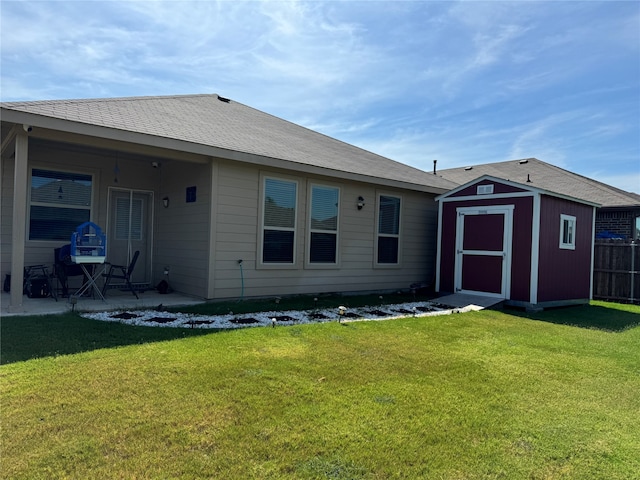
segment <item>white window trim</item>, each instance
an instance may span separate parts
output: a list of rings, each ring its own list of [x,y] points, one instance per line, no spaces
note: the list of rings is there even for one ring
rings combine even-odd
[[[477,188],[477,195],[490,195],[494,193],[494,184],[484,184],[482,185],[478,185]]]
[[[258,248],[257,257],[256,268],[263,269],[296,269],[297,267],[298,220],[299,212],[300,186],[301,182],[297,179],[285,176],[266,175],[262,174],[260,180],[260,206],[258,214],[259,218],[259,224],[257,244]],[[263,261],[264,245],[264,235],[265,227],[264,223],[265,205],[265,186],[267,180],[274,180],[293,183],[296,185],[296,190],[294,224],[294,228],[274,227],[269,227],[265,230],[293,231],[294,235],[293,246],[293,261],[280,263]]]
[[[83,169],[72,169],[51,167],[50,165],[36,163],[29,167],[28,174],[27,203],[25,229],[25,239],[28,244],[32,242],[40,244],[48,243],[58,245],[63,240],[37,239],[30,239],[31,209],[32,206],[52,206],[52,204],[41,202],[32,202],[31,197],[33,170],[40,170],[65,173],[91,176],[91,205],[87,208],[83,208],[89,211],[89,221],[94,222],[94,206],[96,202],[98,186],[98,176],[96,172]],[[81,206],[76,206],[77,209],[83,209]],[[53,204],[53,206],[59,206],[59,204]],[[71,232],[69,236],[69,242],[71,237]]]
[[[575,250],[576,234],[576,217],[571,215],[561,214],[560,217],[560,225],[559,244],[559,248],[569,250]],[[569,225],[571,225],[571,237],[569,242],[564,243],[564,229],[565,221],[569,222]]]
[[[307,198],[308,214],[306,242],[306,249],[305,268],[320,269],[334,269],[339,267],[340,263],[340,237],[339,233],[340,229],[340,216],[342,193],[341,188],[335,185],[331,185],[319,183],[310,183],[308,186]],[[338,190],[338,201],[336,225],[336,230],[334,231],[312,229],[311,223],[312,221],[312,209],[313,187],[320,187],[334,189]],[[336,261],[333,263],[315,263],[311,262],[311,239],[312,233],[334,233],[336,237]]]
[[[404,202],[402,195],[396,193],[380,192],[376,192],[376,199],[375,222],[374,230],[375,238],[374,242],[373,263],[375,268],[399,268],[402,264],[402,240],[401,242],[403,231],[403,213],[402,213]],[[398,198],[400,200],[400,204],[398,224],[398,234],[379,234],[379,218],[381,198],[383,196]],[[378,245],[380,237],[398,238],[398,242],[397,263],[378,263]]]

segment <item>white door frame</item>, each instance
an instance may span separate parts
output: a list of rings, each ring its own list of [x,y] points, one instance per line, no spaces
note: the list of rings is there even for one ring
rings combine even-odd
[[[457,217],[456,224],[454,290],[457,293],[462,293],[510,299],[512,249],[512,242],[513,232],[512,230],[514,205],[492,205],[489,206],[457,207],[456,212]],[[503,256],[502,269],[502,276],[501,291],[498,295],[497,293],[468,290],[462,290],[462,284],[463,262],[464,255]],[[502,251],[463,250],[464,230],[464,215],[491,215],[493,214],[499,214],[504,216],[503,242]]]

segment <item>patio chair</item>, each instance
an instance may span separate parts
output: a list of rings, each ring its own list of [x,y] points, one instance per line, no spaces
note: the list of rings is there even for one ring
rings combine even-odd
[[[112,279],[123,280],[128,288],[137,299],[139,298],[131,283],[131,276],[133,272],[140,253],[140,251],[136,251],[133,256],[128,266],[126,265],[120,265],[108,264],[108,272],[103,275],[106,279],[103,286],[102,293],[104,297],[106,291],[109,286]]]
[[[54,248],[54,267],[53,274],[60,284],[62,288],[62,297],[69,297],[69,285],[68,278],[74,276],[84,276],[84,273],[80,265],[74,264],[71,259],[70,243],[59,248]]]

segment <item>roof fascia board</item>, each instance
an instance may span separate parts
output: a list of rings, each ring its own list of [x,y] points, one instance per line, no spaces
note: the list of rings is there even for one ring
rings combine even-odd
[[[457,197],[445,198],[438,197],[435,199],[441,198],[441,203],[449,202],[453,202],[474,200],[495,199],[513,198],[524,197],[536,196],[538,192],[517,192],[513,193],[487,194],[477,195],[473,195]]]
[[[82,134],[63,132],[46,128],[36,128],[29,136],[40,139],[94,147],[117,151],[122,151],[127,153],[152,157],[157,157],[194,163],[206,163],[210,160],[204,156],[178,150],[172,150],[159,147],[155,145],[135,143],[101,137],[89,136]]]
[[[228,160],[233,160],[260,166],[276,168],[287,170],[293,170],[300,173],[323,176],[348,180],[407,190],[419,191],[436,195],[446,192],[446,189],[419,184],[415,184],[369,176],[349,172],[334,170],[296,162],[237,151],[225,150],[225,155],[212,155],[212,156]]]
[[[98,145],[101,141],[112,141],[134,145],[142,145],[156,148],[157,153],[163,150],[171,150],[205,156],[211,155],[209,146],[209,153],[204,151],[204,146],[173,139],[95,125],[22,112],[2,108],[1,112],[3,121],[31,125],[34,129],[31,136],[53,140],[60,140],[60,132],[81,135],[85,137],[91,137],[89,144]],[[206,160],[193,156],[184,160],[204,163]],[[55,131],[55,137],[50,135],[40,129]],[[72,141],[70,136],[66,141]],[[114,148],[112,143],[109,148]],[[188,145],[192,148],[184,148]],[[78,143],[76,140],[71,143]]]
[[[455,188],[436,198],[436,200],[440,200],[454,195],[460,191],[465,189],[474,184],[485,180],[489,180],[505,184],[506,185],[527,190],[531,192],[541,193],[540,189],[521,184],[489,175],[485,174],[463,184]]]
[[[231,150],[179,140],[78,122],[2,108],[1,112],[3,121],[19,124],[27,124],[35,127],[32,136],[51,140],[61,140],[60,132],[90,137],[86,143],[106,148],[115,149],[115,142],[128,144],[128,151],[149,155],[149,151],[144,151],[135,145],[142,145],[153,150],[153,155],[206,164],[212,156],[241,162],[290,170],[374,184],[384,186],[423,192],[438,195],[448,191],[443,188],[422,185],[329,169],[291,161]],[[181,155],[162,153],[163,149],[181,153]],[[78,139],[73,140],[71,135],[66,141],[78,144]]]

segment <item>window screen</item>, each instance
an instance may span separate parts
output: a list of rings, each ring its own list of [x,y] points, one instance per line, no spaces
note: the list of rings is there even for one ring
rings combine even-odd
[[[64,240],[69,241],[72,234],[79,225],[90,220],[91,214],[92,180],[91,175],[37,169],[33,169],[31,173],[31,182],[29,216],[29,240]]]
[[[320,186],[313,186],[311,196],[310,234],[309,257],[310,263],[333,264],[337,263],[337,238],[338,222],[339,200],[339,188]]]
[[[297,191],[297,186],[295,182],[266,178],[264,186],[263,246],[262,259],[264,263],[293,263],[294,259]]]
[[[401,205],[401,199],[397,197],[381,195],[379,199],[378,226],[377,251],[377,263],[382,264],[397,264],[399,260],[400,207]]]

